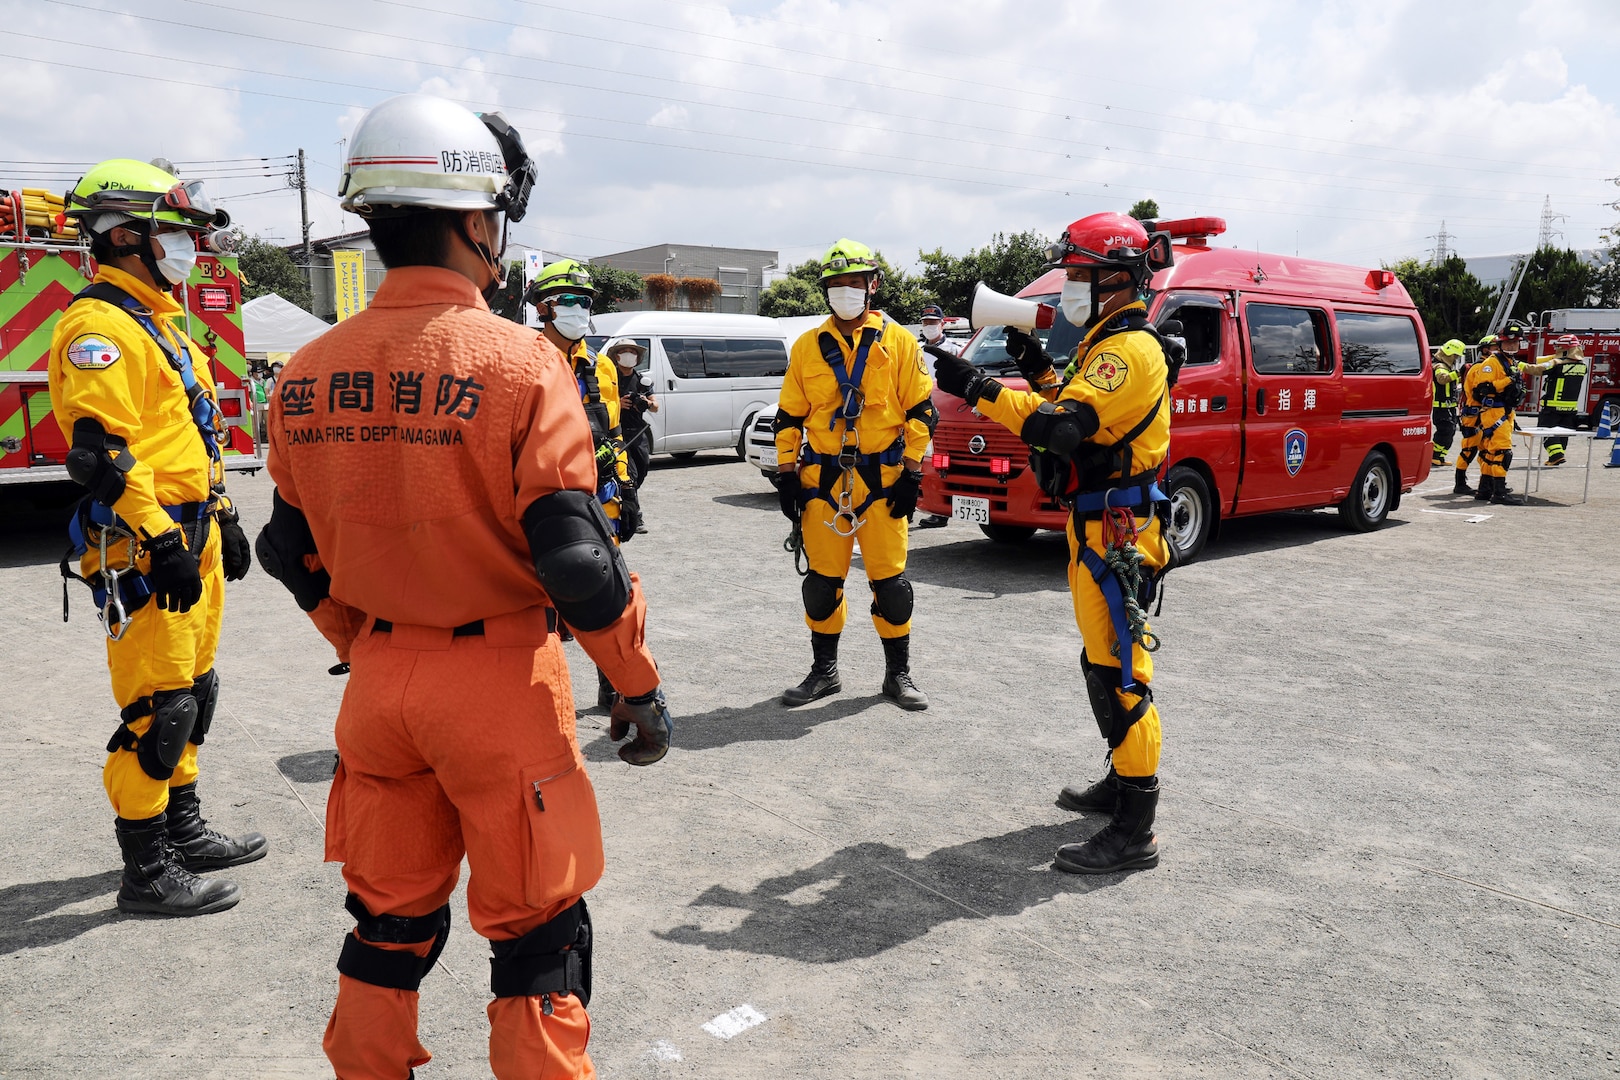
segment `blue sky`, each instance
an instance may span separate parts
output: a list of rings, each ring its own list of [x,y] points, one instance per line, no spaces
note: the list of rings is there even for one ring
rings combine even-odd
[[[1620,5],[1589,0],[1495,2],[1267,3],[915,2],[600,0],[590,5],[532,0],[467,1],[450,14],[426,0],[0,0],[0,185],[67,187],[80,163],[113,156],[166,156],[203,175],[248,230],[290,241],[298,235],[298,198],[274,172],[299,146],[307,150],[316,236],[352,228],[334,199],[341,142],[367,107],[394,93],[425,89],[505,114],[522,129],[542,168],[542,189],[514,240],[549,251],[588,256],[662,241],[771,248],[797,262],[845,234],[869,242],[903,265],[937,246],[960,252],[1002,230],[1056,233],[1073,218],[1153,195],[1169,217],[1215,214],[1228,219],[1227,243],[1369,265],[1429,251],[1443,219],[1454,250],[1473,256],[1532,247],[1544,196],[1550,195],[1566,243],[1588,248],[1620,213],[1604,204],[1620,198],[1620,74]]]

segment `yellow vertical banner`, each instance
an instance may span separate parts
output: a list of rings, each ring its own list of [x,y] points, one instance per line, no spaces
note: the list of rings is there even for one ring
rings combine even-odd
[[[366,303],[365,270],[365,253],[361,251],[340,251],[333,251],[334,265],[336,318],[340,322],[364,310]]]

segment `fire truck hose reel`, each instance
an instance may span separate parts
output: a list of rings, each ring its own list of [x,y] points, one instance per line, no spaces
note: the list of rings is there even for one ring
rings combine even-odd
[[[120,716],[121,724],[107,745],[107,752],[133,749],[143,771],[154,780],[165,781],[170,779],[179,763],[197,720],[198,705],[189,688],[182,690],[161,690],[140,699],[123,709]],[[151,722],[144,734],[136,737],[130,725],[145,716],[152,716]]]
[[[594,495],[579,491],[565,490],[542,496],[529,506],[522,518],[538,576],[565,624],[577,630],[592,631],[603,629],[618,619],[629,603],[632,589],[629,572],[613,539],[612,525]]]
[[[897,626],[903,625],[911,619],[914,606],[914,596],[912,584],[902,574],[871,582],[874,598],[871,609],[872,613]]]
[[[65,459],[66,468],[71,478],[87,490],[99,502],[110,507],[122,496],[126,487],[126,474],[134,468],[136,460],[129,451],[125,440],[107,432],[102,424],[93,417],[81,417],[75,421],[73,428],[73,444]]]
[[[842,597],[844,579],[827,576],[811,570],[805,577],[802,584],[802,595],[806,613],[811,619],[819,622],[830,618],[837,610]]]
[[[196,722],[188,740],[194,744],[201,746],[211,725],[217,703],[219,691],[219,681],[216,671],[211,668],[195,680],[190,691],[197,704],[197,713]]]

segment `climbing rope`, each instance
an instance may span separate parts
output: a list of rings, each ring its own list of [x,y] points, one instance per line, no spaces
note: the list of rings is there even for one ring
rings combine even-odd
[[[1127,621],[1133,642],[1147,652],[1156,652],[1160,646],[1159,638],[1147,629],[1148,617],[1138,599],[1141,591],[1144,556],[1136,544],[1138,533],[1133,509],[1112,507],[1103,518],[1103,530],[1105,545],[1104,562],[1120,583]],[[1111,656],[1121,656],[1121,642],[1115,641],[1111,647]]]

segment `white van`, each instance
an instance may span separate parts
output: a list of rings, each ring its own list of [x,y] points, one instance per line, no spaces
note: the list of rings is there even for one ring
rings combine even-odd
[[[652,378],[652,392],[659,398],[660,412],[647,414],[653,438],[652,452],[688,457],[701,450],[729,448],[743,458],[745,435],[757,414],[777,400],[788,363],[789,341],[776,320],[759,316],[681,312],[642,311],[595,315],[587,342],[594,352],[612,338],[627,336],[647,348],[641,366]]]

